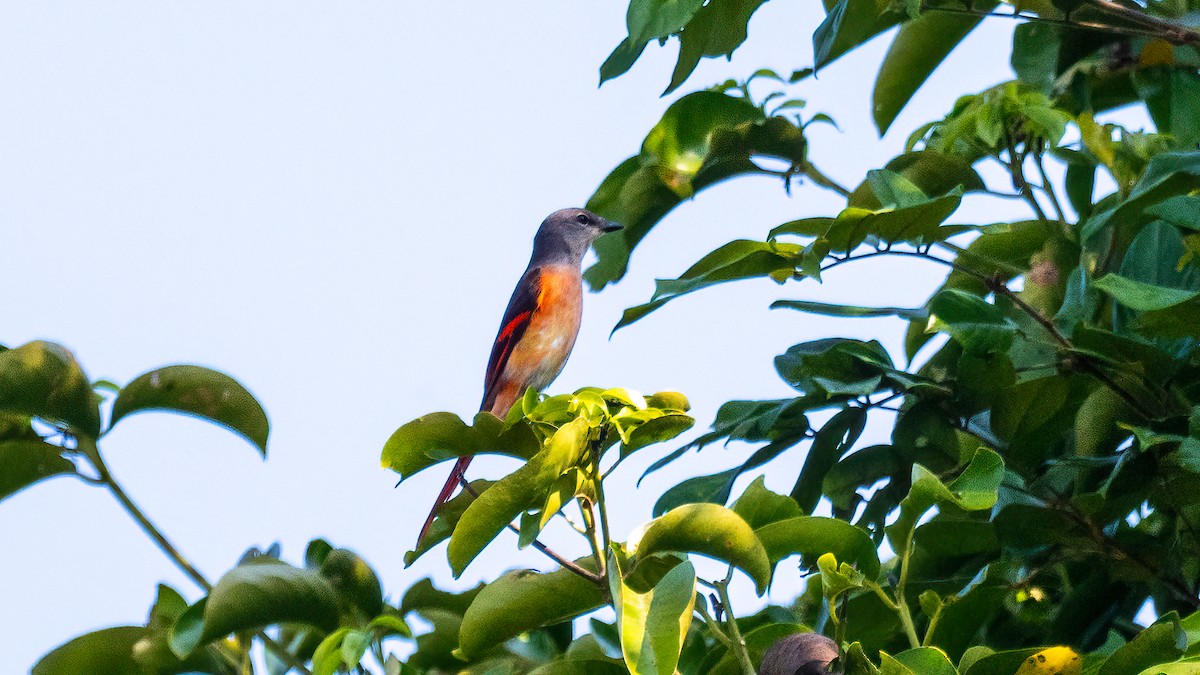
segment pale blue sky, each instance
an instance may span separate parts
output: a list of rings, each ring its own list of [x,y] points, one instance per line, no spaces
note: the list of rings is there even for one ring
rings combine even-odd
[[[431,470],[393,491],[394,475],[378,468],[379,449],[395,427],[428,411],[474,412],[491,338],[541,217],[559,207],[582,204],[609,170],[633,152],[671,99],[657,98],[669,78],[676,49],[651,47],[629,75],[596,89],[597,67],[624,35],[624,5],[570,0],[515,3],[114,2],[5,3],[0,12],[0,279],[6,290],[0,341],[11,346],[43,337],[73,348],[90,376],[125,383],[144,370],[171,363],[197,363],[230,372],[262,400],[273,424],[267,463],[235,435],[195,420],[151,413],[128,419],[100,444],[115,475],[203,572],[215,580],[247,547],[282,542],[285,559],[299,563],[305,542],[318,535],[362,553],[375,567],[393,599],[423,575],[449,582],[442,548],[405,571],[402,562],[446,469]],[[887,321],[845,321],[766,309],[777,296],[898,305],[917,304],[944,272],[881,261],[870,275],[830,274],[824,285],[737,284],[688,297],[608,339],[622,309],[648,299],[655,276],[674,276],[706,251],[735,237],[762,237],[770,227],[795,217],[836,214],[842,200],[807,185],[788,198],[776,181],[743,178],[680,207],[637,250],[627,280],[586,300],[584,326],[574,354],[553,392],[591,385],[682,391],[691,397],[701,430],[724,399],[786,396],[770,360],[793,343],[828,336],[882,336],[895,351],[899,328]],[[199,594],[99,488],[55,478],[0,504],[0,650],[8,667],[25,670],[45,651],[86,630],[142,622],[160,580],[195,600]],[[912,127],[944,113],[957,95],[1006,79],[1010,25],[999,21],[976,33],[965,48],[973,53],[938,72],[882,142],[869,123],[870,84],[887,42],[877,40],[796,88],[810,108],[836,117],[843,131],[815,126],[811,158],[829,174],[850,185],[898,152]],[[766,3],[751,23],[751,40],[732,61],[704,62],[682,92],[768,66],[786,71],[811,64],[811,33],[821,17],[818,1]],[[645,451],[612,476],[618,537],[647,519],[656,494],[690,474],[732,466],[745,455],[714,448],[632,487],[645,466],[675,445]],[[519,552],[506,534],[456,584],[468,585],[515,565],[545,567],[537,552]],[[1020,211],[1015,205],[985,198],[960,211],[960,219],[1000,220]],[[800,467],[795,451],[767,467],[767,484],[786,493]],[[799,578],[782,573],[772,593],[780,601],[796,594]],[[510,464],[478,461],[472,473],[495,475]]]

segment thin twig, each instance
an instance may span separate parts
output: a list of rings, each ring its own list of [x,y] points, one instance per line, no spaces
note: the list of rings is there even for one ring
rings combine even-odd
[[[98,474],[100,481],[104,483],[125,510],[168,558],[195,583],[203,589],[205,593],[211,592],[213,586],[168,539],[162,531],[154,525],[114,478],[104,462],[94,440],[81,436],[77,442],[85,446],[85,454],[91,461]],[[263,631],[257,631],[254,635],[263,642],[265,648],[271,651],[291,668],[304,675],[312,675],[304,663]]]
[[[557,553],[535,538],[532,543],[534,547],[564,568],[599,585],[603,585],[604,578],[587,570]],[[477,498],[478,494],[474,489],[464,478],[460,477],[459,481],[462,488],[473,496]],[[507,528],[519,536],[521,531],[511,523],[507,523]]]
[[[1058,198],[1052,182],[1047,173],[1044,164],[1042,151],[1034,154],[1035,164],[1040,174],[1042,181],[1041,188],[1050,200],[1059,220],[1065,224],[1067,220],[1064,210]]]
[[[991,12],[971,9],[926,5],[920,7],[922,12],[926,11],[974,16],[988,18],[998,18],[1046,24],[1091,31],[1102,32],[1135,37],[1160,37],[1174,44],[1189,44],[1200,40],[1200,34],[1177,25],[1156,20],[1160,23],[1170,27],[1171,36],[1148,26],[1144,29],[1132,28],[1124,26],[1116,26],[1088,21],[1059,19],[1018,12],[1010,13]],[[1139,14],[1134,10],[1128,10]]]
[[[1186,45],[1200,42],[1200,33],[1180,25],[1122,5],[1110,0],[1088,0],[1091,5],[1105,12],[1143,26],[1152,31],[1152,34],[1176,45]]]

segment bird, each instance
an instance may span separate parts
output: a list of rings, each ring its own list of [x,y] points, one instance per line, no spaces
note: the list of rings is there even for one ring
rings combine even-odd
[[[579,331],[582,314],[582,261],[592,243],[603,234],[622,230],[622,226],[583,208],[569,208],[554,211],[542,222],[534,237],[532,254],[528,266],[515,287],[493,344],[485,373],[483,396],[480,409],[504,419],[512,406],[529,388],[540,392],[559,375],[571,353]],[[465,455],[457,460],[418,536],[418,543],[424,539],[435,519],[438,509],[450,498],[473,457]]]

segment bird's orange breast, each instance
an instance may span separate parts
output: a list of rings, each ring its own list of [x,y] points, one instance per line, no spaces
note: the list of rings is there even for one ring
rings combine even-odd
[[[580,328],[582,304],[582,285],[579,270],[568,267],[547,266],[541,270],[536,305],[529,319],[529,323],[508,358],[498,382],[498,395],[492,412],[505,411],[527,387],[541,391],[560,373],[572,349]]]

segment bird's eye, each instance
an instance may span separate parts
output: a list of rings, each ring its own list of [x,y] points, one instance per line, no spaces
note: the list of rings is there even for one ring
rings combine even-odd
[[[576,221],[581,224],[585,224],[585,225],[589,223],[589,217],[585,214],[578,214],[576,217]]]

